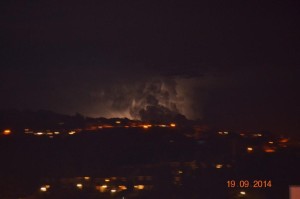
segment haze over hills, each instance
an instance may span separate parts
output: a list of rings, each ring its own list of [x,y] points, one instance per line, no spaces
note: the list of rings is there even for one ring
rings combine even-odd
[[[15,132],[23,133],[24,129],[45,130],[49,129],[54,130],[71,130],[75,129],[88,130],[96,130],[97,128],[108,127],[142,127],[146,125],[151,125],[163,127],[173,124],[179,127],[184,127],[193,128],[193,130],[204,132],[211,131],[215,132],[219,130],[241,132],[271,132],[267,129],[253,129],[245,127],[244,129],[236,129],[233,127],[227,127],[221,126],[201,120],[189,120],[184,115],[168,112],[162,112],[158,109],[154,107],[148,107],[148,110],[144,110],[140,113],[145,115],[141,120],[134,120],[126,118],[116,118],[94,117],[87,117],[79,113],[72,115],[62,114],[47,110],[40,110],[36,111],[28,110],[6,109],[0,110],[0,130],[11,129]],[[290,135],[283,132],[275,131],[271,131],[272,133]]]
[[[22,131],[27,128],[34,129],[75,129],[92,128],[92,126],[98,125],[115,126],[140,125],[145,123],[150,124],[166,124],[175,123],[181,125],[190,125],[196,122],[191,120],[186,119],[183,115],[177,114],[172,115],[172,117],[168,118],[161,114],[161,117],[152,118],[147,116],[144,121],[138,120],[131,120],[127,118],[109,118],[100,117],[98,118],[86,117],[77,112],[75,115],[69,115],[57,113],[52,111],[44,110],[35,111],[25,110],[21,110],[8,109],[4,110],[0,110],[0,127],[2,130],[8,128]],[[150,111],[154,112],[157,110],[152,110]]]

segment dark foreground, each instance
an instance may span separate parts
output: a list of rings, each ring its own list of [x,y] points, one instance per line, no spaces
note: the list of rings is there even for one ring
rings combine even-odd
[[[288,147],[282,148],[273,153],[254,152],[247,153],[242,150],[247,144],[234,137],[226,138],[208,138],[200,141],[185,137],[176,130],[153,130],[133,129],[115,129],[94,133],[87,133],[66,137],[59,137],[51,139],[44,137],[1,137],[0,142],[0,154],[1,158],[0,173],[0,198],[101,198],[137,199],[142,198],[162,198],[175,199],[184,198],[223,199],[245,198],[265,199],[269,198],[276,199],[289,199],[289,185],[300,185],[300,152],[298,147]]]

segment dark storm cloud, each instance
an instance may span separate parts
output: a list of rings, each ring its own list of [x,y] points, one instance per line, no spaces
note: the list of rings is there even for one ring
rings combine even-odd
[[[210,1],[177,1],[156,3],[152,1],[94,1],[96,2],[56,1],[2,1],[0,21],[2,25],[0,41],[1,70],[0,74],[1,108],[49,109],[60,112],[69,113],[81,112],[93,116],[120,116],[136,118],[144,117],[148,109],[152,113],[182,114],[191,119],[201,119],[213,124],[224,126],[245,125],[257,127],[272,127],[275,120],[277,124],[285,123],[285,127],[296,126],[299,110],[297,89],[299,84],[299,27],[299,2],[290,0],[286,1],[235,1],[230,2]]]
[[[141,119],[143,114],[146,118],[147,111],[147,107],[154,107],[158,110],[162,110],[166,113],[165,117],[167,117],[167,114],[179,114],[178,106],[186,100],[186,99],[177,92],[177,84],[175,79],[173,79],[162,77],[148,77],[143,79],[139,78],[134,80],[124,80],[119,83],[115,83],[109,87],[100,89],[100,91],[92,93],[92,97],[96,99],[99,113],[101,113],[101,109],[104,113],[137,119]]]
[[[90,97],[92,98],[94,103],[89,105],[94,107],[93,108],[89,108],[86,114],[99,116],[101,114],[108,117],[125,117],[137,119],[162,118],[169,118],[169,120],[180,115],[183,115],[189,119],[203,119],[203,110],[206,104],[210,90],[225,87],[227,83],[223,77],[217,77],[208,73],[200,76],[187,78],[185,75],[181,76],[165,76],[152,74],[151,76],[145,76],[126,79],[119,80],[116,82],[112,81],[110,86],[106,87],[101,87],[101,84],[97,89],[90,93]]]

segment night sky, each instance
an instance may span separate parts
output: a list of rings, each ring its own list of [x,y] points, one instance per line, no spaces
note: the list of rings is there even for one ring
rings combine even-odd
[[[140,111],[149,105],[171,113],[181,113],[189,119],[198,119],[206,123],[224,128],[255,130],[268,130],[278,132],[299,133],[300,115],[299,95],[300,75],[300,19],[300,4],[298,0],[274,1],[243,0],[239,1],[110,1],[63,1],[59,0],[45,1],[1,1],[0,14],[1,29],[0,34],[0,79],[0,109],[8,108],[37,110],[45,109],[68,114],[82,113],[87,116],[93,116],[140,118]]]

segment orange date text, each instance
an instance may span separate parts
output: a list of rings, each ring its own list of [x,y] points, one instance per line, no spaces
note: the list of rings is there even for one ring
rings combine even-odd
[[[238,180],[228,180],[227,183],[227,187],[230,188],[271,188],[272,186],[272,181],[270,180]]]

